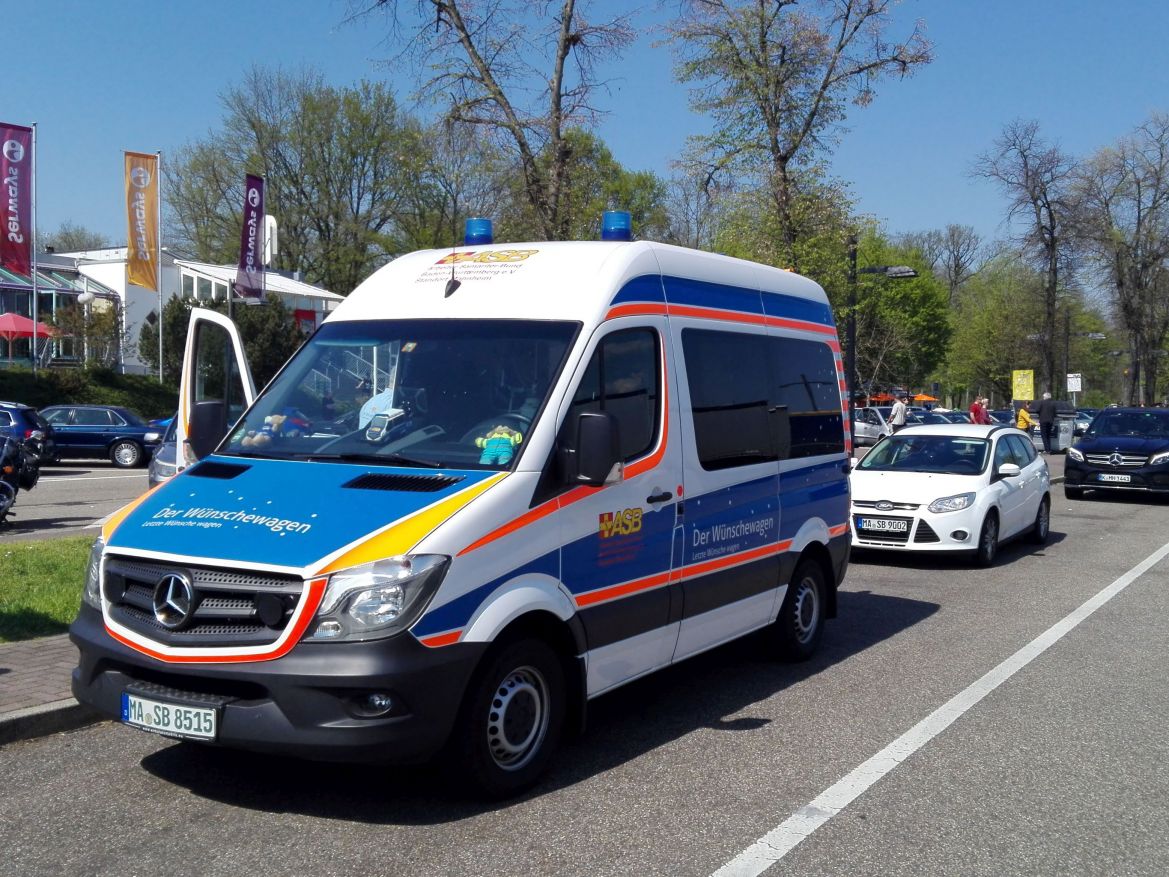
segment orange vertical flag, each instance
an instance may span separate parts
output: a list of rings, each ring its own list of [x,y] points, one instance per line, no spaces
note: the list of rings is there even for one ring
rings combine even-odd
[[[158,156],[153,154],[125,152],[125,183],[128,225],[128,247],[127,282],[154,291],[159,291],[159,230],[158,215],[159,211]]]

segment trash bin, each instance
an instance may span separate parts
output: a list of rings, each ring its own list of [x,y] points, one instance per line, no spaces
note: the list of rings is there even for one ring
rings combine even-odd
[[[1057,413],[1051,438],[1051,452],[1065,452],[1074,442],[1075,413],[1061,411]]]

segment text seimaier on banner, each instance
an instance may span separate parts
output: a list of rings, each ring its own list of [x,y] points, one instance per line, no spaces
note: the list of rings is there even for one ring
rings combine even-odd
[[[0,264],[20,274],[29,275],[31,270],[32,222],[32,128],[0,123],[0,177],[3,181],[3,196],[4,214],[3,233],[0,237]]]
[[[125,183],[128,224],[128,242],[127,282],[154,291],[159,291],[159,236],[158,217],[159,213],[158,166],[158,155],[152,154],[125,152]]]
[[[236,294],[244,298],[258,299],[262,296],[264,283],[263,274],[264,196],[264,178],[247,173],[246,180],[239,262],[235,287]]]

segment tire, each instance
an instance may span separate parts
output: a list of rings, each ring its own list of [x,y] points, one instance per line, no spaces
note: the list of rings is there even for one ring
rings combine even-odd
[[[827,590],[824,573],[819,564],[805,559],[796,567],[774,626],[775,633],[774,650],[780,659],[796,662],[806,660],[814,654],[822,634]]]
[[[1049,498],[1045,496],[1041,501],[1034,524],[1032,526],[1029,536],[1031,543],[1039,545],[1044,545],[1048,541],[1050,530],[1050,502]]]
[[[120,468],[130,469],[139,466],[143,461],[145,456],[140,445],[131,440],[123,440],[114,444],[110,450],[110,458],[114,465]]]
[[[1064,488],[1064,498],[1070,500],[1079,500],[1083,498],[1083,488],[1069,486],[1065,483]]]
[[[993,511],[988,513],[981,527],[978,546],[975,551],[974,558],[975,564],[981,567],[988,567],[992,565],[997,555],[999,524],[997,514]]]
[[[470,684],[452,736],[451,747],[459,783],[469,783],[483,797],[495,799],[515,795],[533,784],[544,771],[559,742],[565,713],[566,688],[562,664],[554,651],[541,640],[523,639],[504,645],[490,653]]]

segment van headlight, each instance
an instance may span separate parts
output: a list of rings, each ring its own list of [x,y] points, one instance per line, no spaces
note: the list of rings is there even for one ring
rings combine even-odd
[[[317,620],[308,637],[312,641],[357,641],[387,637],[408,627],[421,615],[444,578],[451,558],[441,555],[408,555],[385,559],[338,572],[331,576],[317,614]]]
[[[969,492],[953,496],[937,499],[930,503],[928,507],[929,511],[936,514],[961,510],[967,508],[973,504],[975,500],[975,493]]]
[[[101,580],[101,561],[105,546],[104,538],[98,537],[91,548],[87,564],[85,585],[82,597],[83,603],[101,611],[101,595],[100,590]]]

